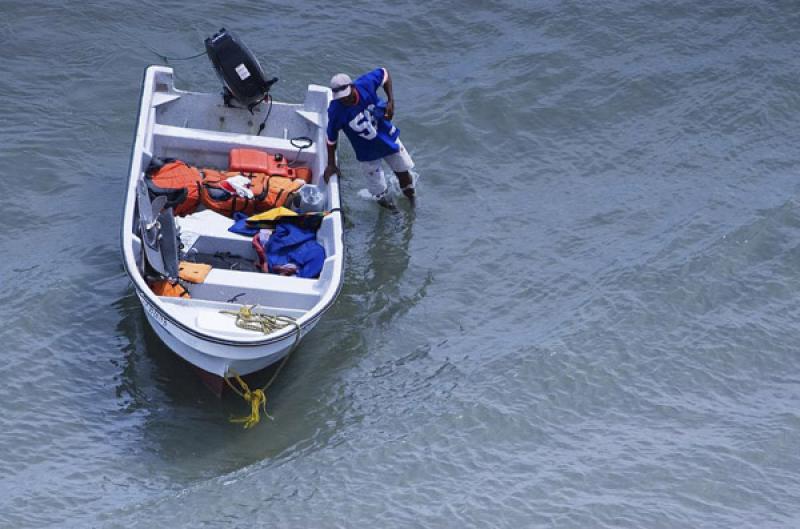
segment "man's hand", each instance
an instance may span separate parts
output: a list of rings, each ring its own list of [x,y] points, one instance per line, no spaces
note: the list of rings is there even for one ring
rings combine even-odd
[[[385,113],[385,116],[387,120],[391,120],[393,118],[394,112],[394,103],[393,99],[387,102]]]
[[[328,183],[330,178],[333,174],[337,174],[341,177],[340,171],[337,165],[333,164],[328,164],[324,172],[323,177],[325,182]]]

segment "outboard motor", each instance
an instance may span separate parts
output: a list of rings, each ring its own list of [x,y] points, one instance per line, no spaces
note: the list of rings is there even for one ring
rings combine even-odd
[[[231,98],[250,110],[266,98],[271,87],[278,79],[265,80],[265,75],[258,61],[249,49],[237,38],[230,32],[223,28],[213,36],[205,40],[206,51],[224,87],[223,97],[226,105],[231,107]]]

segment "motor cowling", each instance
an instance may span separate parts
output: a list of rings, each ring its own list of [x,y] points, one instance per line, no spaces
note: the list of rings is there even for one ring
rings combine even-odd
[[[223,27],[220,31],[205,40],[206,52],[226,90],[225,99],[226,104],[230,104],[231,98],[250,109],[265,99],[271,87],[279,79],[275,78],[267,80],[262,68],[253,54],[238,38]]]

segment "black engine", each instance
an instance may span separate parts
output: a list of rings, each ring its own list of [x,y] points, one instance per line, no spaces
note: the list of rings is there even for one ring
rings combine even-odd
[[[218,75],[224,86],[224,94],[225,104],[231,106],[231,98],[251,110],[256,105],[266,98],[271,87],[278,79],[266,80],[264,72],[252,52],[237,38],[230,32],[223,28],[213,36],[205,40],[206,51]]]

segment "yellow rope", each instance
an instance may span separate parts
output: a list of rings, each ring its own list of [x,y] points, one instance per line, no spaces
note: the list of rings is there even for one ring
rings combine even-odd
[[[274,419],[266,411],[266,391],[275,380],[300,341],[301,329],[294,318],[286,316],[274,316],[252,312],[256,305],[251,306],[242,306],[238,312],[224,310],[220,312],[236,316],[236,325],[242,328],[257,331],[261,331],[268,334],[292,324],[296,327],[296,331],[294,343],[269,381],[260,389],[251,390],[244,380],[230,367],[224,377],[224,380],[231,389],[251,405],[251,411],[249,416],[229,419],[234,423],[242,423],[245,429],[251,428],[260,422],[260,410],[263,410],[265,416],[272,420]],[[233,375],[242,390],[237,389],[230,381],[229,373]]]
[[[250,403],[251,407],[251,412],[249,416],[243,417],[231,418],[229,422],[236,423],[242,423],[245,429],[251,428],[260,422],[260,410],[263,409],[264,415],[271,420],[273,419],[266,411],[266,395],[262,389],[251,390],[247,384],[238,374],[234,373],[234,377],[242,389],[242,391],[240,391],[232,385],[228,376],[223,377],[232,390],[241,396],[245,401]]]
[[[243,329],[262,332],[265,334],[270,334],[289,325],[296,324],[294,318],[286,316],[257,313],[253,311],[257,305],[248,306],[244,305],[237,311],[222,310],[221,313],[236,316],[235,324],[239,327]]]

